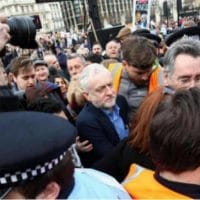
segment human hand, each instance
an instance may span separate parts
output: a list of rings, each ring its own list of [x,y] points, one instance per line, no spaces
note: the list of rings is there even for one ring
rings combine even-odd
[[[7,18],[5,17],[6,16],[0,15],[0,51],[2,50],[8,41],[9,41],[11,37],[9,33],[9,29],[10,31],[9,27],[6,23]]]
[[[80,138],[78,135],[76,138],[76,143],[75,141],[76,145],[76,149],[81,152],[88,152],[92,150],[93,149],[93,145],[91,143],[90,144],[88,140],[86,140],[82,142],[81,143]]]

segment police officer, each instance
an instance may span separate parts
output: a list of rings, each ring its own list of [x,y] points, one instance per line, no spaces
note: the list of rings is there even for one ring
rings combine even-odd
[[[49,114],[36,112],[8,112],[6,113],[0,113],[0,129],[3,130],[0,135],[0,192],[1,198],[12,199],[32,199],[36,198],[43,199],[78,199],[83,198],[106,199],[131,199],[125,191],[114,179],[107,175],[91,169],[74,169],[74,167],[69,153],[67,148],[74,142],[76,135],[76,130],[70,123],[63,119]]]

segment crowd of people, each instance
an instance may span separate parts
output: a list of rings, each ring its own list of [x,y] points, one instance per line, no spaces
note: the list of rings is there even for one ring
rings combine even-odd
[[[153,33],[146,29],[140,29],[133,31],[128,27],[123,27],[114,39],[107,42],[105,49],[97,42],[90,47],[87,36],[77,41],[69,48],[66,40],[58,40],[54,37],[38,38],[38,49],[23,51],[19,51],[19,47],[13,47],[8,43],[11,37],[5,16],[0,16],[0,51],[3,52],[0,65],[0,160],[0,197],[7,199],[31,199],[35,198],[46,199],[141,199],[149,198],[154,199],[196,199],[200,198],[200,167],[199,160],[200,150],[199,145],[200,111],[200,27],[194,23],[179,29],[168,35]]]

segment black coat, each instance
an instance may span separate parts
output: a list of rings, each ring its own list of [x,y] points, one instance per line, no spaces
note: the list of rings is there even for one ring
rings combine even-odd
[[[93,150],[87,153],[84,153],[80,154],[81,160],[83,164],[84,167],[89,167],[95,162],[103,157],[107,154],[119,143],[120,139],[116,131],[114,126],[107,116],[101,109],[97,108],[90,103],[87,103],[82,110],[79,115],[76,123],[78,131],[78,134],[83,142],[85,140],[89,140],[89,142],[93,144]],[[127,117],[128,109],[128,105],[124,97],[120,96],[118,97],[117,98],[117,104],[120,108],[120,115],[122,118],[126,126],[128,120]]]
[[[101,171],[105,172],[109,174],[115,178],[120,182],[122,182],[128,173],[129,171],[130,166],[132,163],[136,163],[146,168],[151,169],[155,169],[155,167],[151,160],[150,156],[147,155],[143,153],[140,153],[139,149],[135,148],[128,143],[128,138],[125,138],[114,148],[112,152],[102,159],[94,164],[92,167]]]

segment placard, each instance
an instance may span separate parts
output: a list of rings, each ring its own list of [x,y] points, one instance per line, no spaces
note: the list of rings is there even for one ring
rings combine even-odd
[[[133,10],[133,26],[135,26],[137,28],[148,28],[150,19],[150,0],[134,0],[133,7],[134,5]]]

